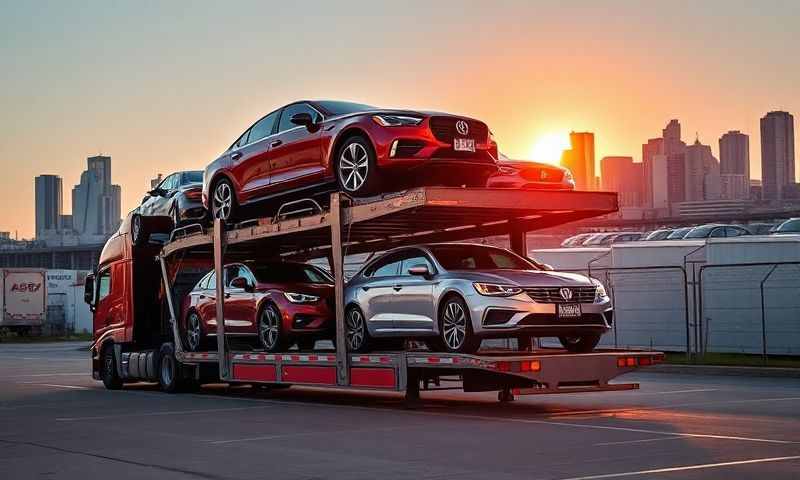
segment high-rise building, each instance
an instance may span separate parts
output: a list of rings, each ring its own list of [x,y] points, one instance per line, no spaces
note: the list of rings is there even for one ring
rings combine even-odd
[[[577,190],[596,190],[596,185],[595,165],[594,134],[590,132],[570,132],[570,139],[571,149],[563,151],[561,162],[562,165],[570,169],[575,180]]]
[[[664,153],[664,145],[663,138],[649,139],[647,143],[642,145],[642,167],[643,171],[642,186],[641,190],[643,195],[642,202],[644,207],[654,208],[653,189],[653,184],[654,180],[653,173],[653,159],[655,155],[659,155]]]
[[[681,127],[679,121],[676,119],[672,119],[662,131],[663,147],[664,154],[668,155],[683,153],[687,145],[681,140]]]
[[[116,230],[119,225],[121,216],[121,186],[111,184],[111,157],[105,156],[96,156],[87,158],[87,170],[81,174],[80,183],[73,188],[72,195],[72,203],[73,207],[72,218],[73,228],[78,234],[83,242],[91,242],[102,241]]]
[[[719,177],[720,173],[719,163],[712,153],[710,146],[701,144],[697,138],[694,144],[685,147],[685,177],[684,181],[685,187],[685,201],[691,201],[714,200],[719,199],[720,181]]]
[[[40,175],[35,178],[35,232],[36,238],[41,238],[48,232],[56,232],[61,228],[62,204],[62,178],[56,175]]]
[[[601,161],[601,174],[602,190],[618,192],[619,207],[638,207],[642,206],[643,194],[642,190],[643,184],[643,164],[633,162],[633,157],[617,156],[604,157]]]
[[[749,136],[738,131],[730,131],[721,136],[719,140],[720,164],[720,174],[744,175],[749,182],[750,175],[749,154]]]
[[[750,182],[745,175],[724,173],[720,175],[720,198],[726,200],[745,200],[751,198],[750,191]]]
[[[782,200],[784,196],[784,187],[795,182],[794,131],[793,116],[787,112],[779,111],[772,111],[762,118],[760,122],[761,144],[761,157],[763,188],[763,198],[767,200]]]
[[[684,202],[686,199],[686,170],[685,153],[673,153],[666,156],[667,178],[667,198],[671,209],[674,203]]]
[[[664,153],[653,155],[651,164],[652,178],[651,190],[652,192],[652,208],[658,211],[658,216],[668,216],[670,208],[670,194],[668,158]]]

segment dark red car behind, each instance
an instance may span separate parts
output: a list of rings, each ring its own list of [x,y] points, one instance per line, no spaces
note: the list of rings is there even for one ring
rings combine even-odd
[[[420,185],[484,186],[487,178],[497,171],[497,146],[486,123],[471,118],[442,113],[381,109],[367,105],[337,101],[300,101],[275,110],[259,120],[244,132],[220,157],[208,165],[204,173],[203,203],[214,217],[226,220],[242,220],[241,207],[278,195],[297,193],[327,185],[336,185],[340,190],[355,196],[367,196]]]
[[[331,305],[333,294],[333,280],[327,272],[308,264],[291,262],[270,262],[254,264],[231,264],[225,266],[225,335],[257,338],[258,346],[269,352],[282,351],[296,342],[301,349],[311,349],[317,339],[333,339],[334,314]],[[182,330],[187,348],[191,351],[200,350],[207,342],[207,336],[216,334],[216,276],[212,270],[201,279],[183,301]]]

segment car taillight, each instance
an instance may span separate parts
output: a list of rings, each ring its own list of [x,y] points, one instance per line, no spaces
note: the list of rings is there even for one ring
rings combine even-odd
[[[184,193],[186,198],[192,200],[200,200],[202,196],[202,190],[198,189],[196,190],[189,190]]]

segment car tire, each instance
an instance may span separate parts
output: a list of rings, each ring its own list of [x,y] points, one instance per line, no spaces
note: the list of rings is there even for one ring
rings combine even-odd
[[[132,216],[130,228],[131,238],[133,245],[137,246],[141,246],[145,244],[149,237],[149,233],[141,215],[137,213]]]
[[[559,340],[563,347],[570,352],[575,353],[587,353],[593,351],[601,339],[602,334],[598,333],[587,334],[570,336],[560,336]]]
[[[468,306],[460,296],[450,295],[442,304],[439,310],[439,336],[436,342],[431,342],[433,348],[452,353],[474,353],[480,348],[481,340],[474,334]]]
[[[371,341],[365,317],[361,309],[356,306],[351,306],[346,309],[345,318],[346,342],[348,351],[359,353],[363,353],[369,351]]]
[[[234,223],[236,217],[238,206],[235,191],[231,182],[226,178],[222,178],[215,183],[211,191],[210,206],[210,217],[213,223],[214,218],[219,218],[226,223]]]
[[[101,378],[106,389],[111,390],[118,390],[122,388],[123,382],[117,369],[117,364],[113,344],[108,344],[103,348],[101,358]]]
[[[336,173],[337,183],[340,190],[351,195],[363,197],[380,193],[381,182],[380,173],[377,167],[377,159],[372,145],[365,137],[358,135],[346,140],[336,153]]]
[[[186,320],[185,340],[187,351],[194,352],[201,350],[201,347],[203,343],[204,337],[201,318],[196,311],[191,311]]]
[[[285,335],[282,324],[282,315],[277,306],[272,303],[266,303],[260,311],[257,324],[259,345],[266,351],[271,353],[283,351],[285,344]]]

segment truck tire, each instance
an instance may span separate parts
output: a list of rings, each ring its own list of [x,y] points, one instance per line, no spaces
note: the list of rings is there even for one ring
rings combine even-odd
[[[174,346],[170,343],[164,343],[159,350],[157,364],[158,382],[162,390],[167,393],[176,393],[185,391],[191,382],[187,381],[184,376],[182,366],[175,356]]]
[[[101,378],[105,387],[109,390],[118,390],[122,388],[123,382],[117,370],[117,364],[113,344],[108,344],[102,349],[101,364]]]
[[[602,335],[599,333],[591,333],[589,334],[571,336],[563,336],[559,337],[559,341],[565,349],[573,353],[589,353],[596,347],[599,342]]]

